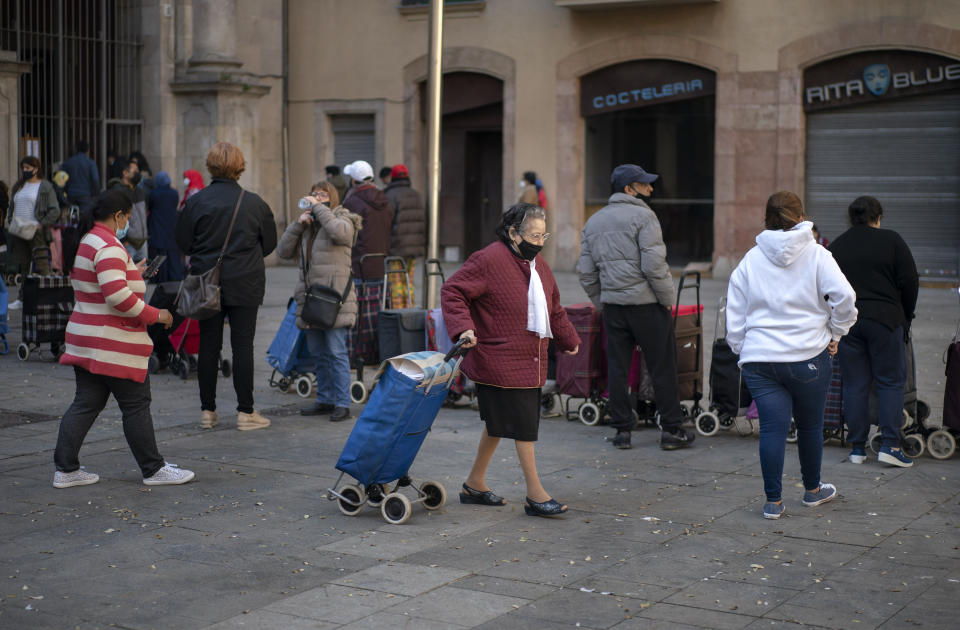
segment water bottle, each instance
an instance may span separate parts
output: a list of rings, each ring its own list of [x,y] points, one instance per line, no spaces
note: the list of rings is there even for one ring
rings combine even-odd
[[[313,204],[305,197],[300,199],[298,203],[298,207],[302,210],[309,210]]]

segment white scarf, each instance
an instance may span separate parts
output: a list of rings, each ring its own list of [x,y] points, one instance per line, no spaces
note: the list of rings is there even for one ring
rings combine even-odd
[[[550,327],[549,314],[544,289],[539,274],[536,269],[534,260],[529,261],[531,273],[527,296],[528,300],[527,330],[537,333],[540,338],[554,338]]]

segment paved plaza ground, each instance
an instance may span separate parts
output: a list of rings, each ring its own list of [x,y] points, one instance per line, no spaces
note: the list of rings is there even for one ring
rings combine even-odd
[[[960,608],[960,456],[942,462],[924,455],[911,470],[884,467],[871,457],[864,466],[845,463],[846,449],[834,442],[824,447],[823,479],[839,486],[840,499],[816,508],[803,508],[795,446],[789,444],[784,480],[787,515],[779,521],[765,521],[756,437],[724,432],[683,451],[661,452],[654,428],[636,431],[632,450],[614,450],[608,442],[612,429],[554,417],[542,420],[536,456],[545,487],[571,509],[562,519],[532,518],[523,513],[524,487],[512,444],[500,445],[487,481],[510,502],[503,508],[460,505],[455,496],[472,460],[482,425],[471,407],[443,408],[410,474],[442,482],[450,498],[444,508],[429,513],[418,504],[406,525],[389,525],[372,507],[348,518],[325,495],[337,476],[333,465],[353,424],[299,416],[304,399],[269,388],[265,352],[278,326],[297,271],[290,267],[268,268],[268,292],[257,332],[256,404],[275,422],[266,431],[236,432],[231,383],[222,378],[219,387],[221,426],[200,432],[196,375],[185,382],[167,372],[152,376],[153,408],[161,451],[168,460],[198,473],[196,482],[174,487],[145,487],[124,440],[117,408],[112,401],[90,434],[81,453],[82,464],[102,477],[96,485],[59,490],[51,487],[57,420],[73,399],[73,372],[36,355],[21,363],[13,353],[0,358],[0,629],[131,628],[388,629],[717,628],[956,628]],[[941,357],[960,316],[956,290],[922,289],[914,335],[920,396],[940,418],[944,384]],[[707,365],[717,301],[726,286],[720,279],[703,281]],[[572,273],[557,274],[565,304],[585,300]],[[8,339],[19,342],[17,317]]]

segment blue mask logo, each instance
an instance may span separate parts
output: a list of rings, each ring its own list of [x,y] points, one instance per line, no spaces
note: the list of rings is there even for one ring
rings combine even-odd
[[[864,69],[863,74],[864,81],[868,90],[876,96],[882,96],[887,92],[890,82],[890,71],[888,66],[884,64],[871,64]]]

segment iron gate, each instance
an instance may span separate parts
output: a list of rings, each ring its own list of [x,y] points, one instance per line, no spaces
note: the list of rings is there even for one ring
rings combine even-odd
[[[93,159],[101,166],[101,182],[106,184],[107,150],[115,150],[120,156],[141,148],[142,120],[138,71],[141,41],[139,0],[4,0],[0,5],[0,50],[16,52],[18,61],[30,63],[31,71],[21,76],[19,87],[19,136],[18,159],[33,154],[42,159],[45,175],[50,176],[54,166],[73,154],[79,139],[89,142]]]

